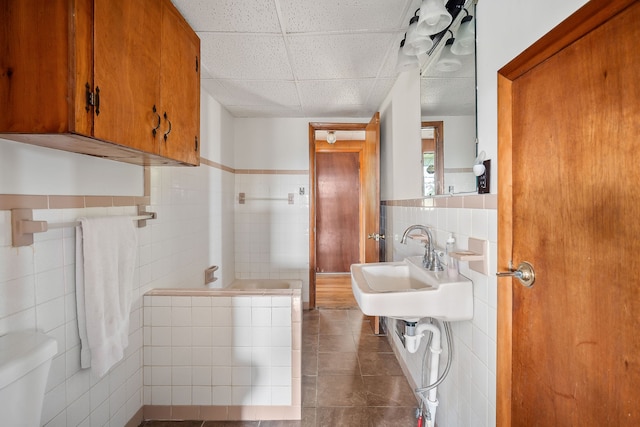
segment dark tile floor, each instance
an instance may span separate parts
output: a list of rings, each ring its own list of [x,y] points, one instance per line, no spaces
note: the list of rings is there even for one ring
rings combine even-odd
[[[358,310],[321,309],[304,312],[302,338],[302,421],[279,421],[209,422],[197,421],[169,422],[156,421],[143,423],[144,427],[322,427],[328,426],[405,427],[416,426],[415,411],[417,401],[400,367],[386,338],[373,335],[369,319]]]

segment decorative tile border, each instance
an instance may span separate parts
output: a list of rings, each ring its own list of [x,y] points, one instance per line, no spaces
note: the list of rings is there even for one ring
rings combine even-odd
[[[301,406],[195,406],[174,406],[152,405],[143,405],[143,418],[149,420],[192,420],[215,421],[245,421],[268,420],[301,420]]]
[[[271,175],[308,175],[310,170],[292,170],[270,169],[237,169],[226,166],[220,163],[215,162],[205,158],[201,157],[200,160],[202,166],[202,164],[228,172],[236,174],[248,174]]]
[[[435,208],[456,208],[479,209],[497,209],[497,194],[488,194],[484,195],[447,196],[431,198],[423,198],[400,200],[391,200],[381,201],[381,206],[419,207],[418,208],[426,207]]]
[[[150,196],[71,196],[49,195],[30,195],[8,194],[0,194],[0,210],[23,209],[66,209],[79,208],[102,207],[123,207],[127,206],[150,205]]]
[[[306,170],[280,170],[246,169],[236,169],[235,174],[255,174],[266,175],[270,174],[275,175],[308,175],[310,171]]]

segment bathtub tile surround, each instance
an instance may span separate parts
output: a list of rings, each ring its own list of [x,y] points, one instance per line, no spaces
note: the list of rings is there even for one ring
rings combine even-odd
[[[168,289],[150,291],[144,298],[144,414],[146,419],[199,419],[222,420],[301,419],[301,351],[302,307],[300,281],[297,289],[245,290]]]
[[[244,170],[236,171],[235,188],[235,274],[238,279],[262,278],[275,279],[298,279],[303,281],[303,300],[308,302],[309,260],[309,176],[307,171],[281,171]],[[243,205],[238,203],[238,194],[242,192],[246,194],[247,200]],[[289,193],[294,193],[294,203],[290,205],[286,199]],[[250,200],[250,198],[269,198],[286,200]],[[305,194],[299,194],[301,188]]]
[[[452,323],[454,353],[453,364],[448,377],[438,388],[439,405],[436,420],[439,425],[455,427],[473,425],[489,427],[495,425],[496,409],[495,393],[496,381],[497,283],[495,276],[495,261],[497,254],[497,212],[495,204],[495,195],[483,196],[457,197],[431,200],[427,202],[399,201],[383,203],[382,220],[385,235],[389,236],[385,242],[385,260],[390,261],[401,260],[408,256],[424,254],[423,246],[411,240],[405,245],[399,243],[403,231],[412,224],[423,224],[431,227],[438,248],[443,250],[449,233],[453,233],[456,240],[456,248],[460,250],[467,249],[467,238],[473,237],[489,241],[489,275],[485,276],[469,269],[467,262],[460,262],[460,273],[472,280],[474,289],[474,316],[472,320]],[[423,373],[422,360],[426,345],[424,341],[414,355],[405,350],[396,334],[392,332],[391,342],[412,386],[420,386]],[[395,331],[395,321],[391,320],[388,330]],[[441,370],[446,359],[441,359]]]

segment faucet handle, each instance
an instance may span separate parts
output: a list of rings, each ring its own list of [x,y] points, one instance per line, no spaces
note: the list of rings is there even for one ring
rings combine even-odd
[[[412,234],[408,235],[409,238],[425,243],[425,244],[429,242],[429,236],[423,233],[418,233],[420,234]]]

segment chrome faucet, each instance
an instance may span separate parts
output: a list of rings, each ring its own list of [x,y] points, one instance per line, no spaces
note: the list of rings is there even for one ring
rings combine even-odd
[[[406,244],[406,240],[412,230],[421,230],[427,235],[427,241],[425,244],[425,252],[423,258],[423,265],[427,270],[434,271],[443,271],[444,269],[436,251],[435,245],[432,234],[428,227],[421,225],[410,225],[404,232],[400,243]]]

